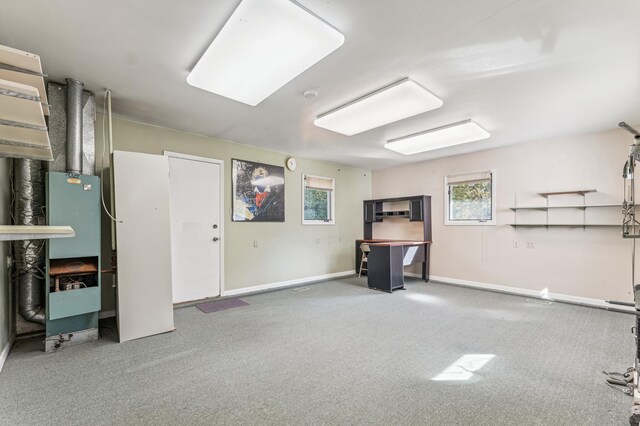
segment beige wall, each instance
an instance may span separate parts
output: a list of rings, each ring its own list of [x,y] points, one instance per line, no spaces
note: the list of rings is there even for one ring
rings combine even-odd
[[[345,271],[354,270],[354,240],[362,236],[362,200],[370,197],[371,185],[371,175],[369,171],[313,160],[298,158],[298,168],[294,173],[285,169],[285,223],[240,223],[231,221],[231,159],[234,158],[284,166],[287,154],[130,121],[116,117],[113,124],[114,149],[155,154],[161,154],[165,150],[218,159],[225,162],[224,180],[225,226],[224,254],[225,258],[225,290],[231,290]],[[331,177],[336,179],[336,225],[311,226],[301,224],[302,173]],[[103,214],[103,256],[106,266],[109,262],[109,219]],[[103,310],[113,309],[113,290],[109,287],[110,280],[106,276],[104,280]],[[102,146],[102,115],[98,115],[96,126],[98,163],[100,169]],[[257,248],[253,247],[253,240],[258,240],[261,245]]]
[[[14,329],[14,325],[11,300],[13,295],[6,265],[6,259],[9,254],[9,242],[0,242],[0,354],[9,340]],[[9,169],[9,164],[10,160],[2,158],[0,161],[0,182],[3,182],[0,186],[0,224],[10,224],[9,208],[10,204]]]
[[[555,139],[433,160],[373,172],[372,189],[374,198],[421,194],[432,195],[433,225],[433,241],[430,274],[437,276],[507,286],[599,299],[631,300],[631,241],[621,239],[619,227],[581,228],[514,228],[508,225],[514,221],[514,213],[507,208],[513,206],[516,193],[519,205],[545,204],[536,192],[572,189],[597,189],[597,193],[588,196],[588,202],[596,203],[621,202],[623,183],[621,173],[632,139],[620,130]],[[497,226],[444,226],[444,175],[495,169],[497,180]],[[621,223],[620,208],[587,210],[587,219],[599,223]],[[564,221],[581,220],[582,211],[581,210],[550,212],[551,220]],[[399,224],[375,224],[374,237],[393,238]],[[538,221],[544,219],[544,211],[524,212],[519,220]],[[558,204],[565,202],[582,202],[580,198],[553,199]],[[526,242],[533,242],[534,249],[526,249]],[[513,241],[518,241],[519,248],[513,248]]]

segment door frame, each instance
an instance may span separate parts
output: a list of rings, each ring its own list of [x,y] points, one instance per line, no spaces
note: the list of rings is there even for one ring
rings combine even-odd
[[[169,151],[164,150],[162,154],[168,158],[170,164],[170,158],[175,158],[216,164],[220,166],[219,193],[219,202],[220,210],[219,214],[220,220],[220,241],[221,241],[219,253],[219,287],[220,292],[218,297],[222,297],[225,290],[224,273],[224,250],[226,242],[224,235],[225,224],[224,193],[224,161],[222,160]]]

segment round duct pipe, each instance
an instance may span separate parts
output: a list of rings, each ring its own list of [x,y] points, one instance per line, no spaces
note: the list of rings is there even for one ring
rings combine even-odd
[[[67,141],[66,142],[66,172],[77,174],[82,174],[82,146],[83,124],[82,112],[83,108],[82,102],[83,96],[84,84],[78,80],[67,78],[66,115],[67,119],[66,126]]]
[[[18,300],[18,311],[23,318],[28,321],[43,324],[45,323],[45,310],[43,301],[45,257],[44,240],[14,241],[17,278]],[[13,178],[15,198],[14,205],[15,225],[43,225],[45,221],[44,207],[45,201],[45,170],[43,161],[23,159],[15,159],[14,163]]]

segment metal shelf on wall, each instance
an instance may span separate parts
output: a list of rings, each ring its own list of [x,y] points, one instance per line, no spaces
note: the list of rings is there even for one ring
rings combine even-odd
[[[49,115],[49,108],[44,80],[47,75],[43,73],[40,57],[34,54],[5,46],[0,45],[0,79],[14,82],[35,88],[39,94],[41,107],[44,115]]]
[[[545,198],[548,198],[548,196],[559,195],[580,195],[584,197],[587,193],[592,193],[598,191],[595,189],[580,189],[578,190],[557,191],[551,192],[538,192],[537,194]]]
[[[586,223],[586,210],[589,208],[609,208],[613,207],[622,208],[622,204],[614,203],[586,204],[586,194],[598,192],[596,189],[579,189],[577,190],[571,190],[547,192],[539,192],[536,194],[546,199],[546,205],[542,206],[517,206],[517,194],[514,198],[514,206],[508,208],[514,212],[514,223],[508,224],[514,228],[521,227],[544,227],[548,229],[550,227],[581,227],[585,229],[588,227],[621,227],[621,224],[608,224]],[[574,209],[582,210],[582,223],[549,223],[549,210]],[[542,223],[518,223],[518,217],[517,212],[520,210],[536,210],[545,212],[545,221]],[[582,204],[549,205],[549,197],[562,195],[576,195],[582,197]]]
[[[606,224],[584,223],[524,223],[519,223],[517,224],[513,223],[509,226],[516,227],[621,227],[621,224]]]
[[[509,209],[513,211],[520,210],[540,210],[545,211],[551,209],[584,209],[589,208],[612,207],[621,207],[623,206],[620,204],[577,204],[575,205],[565,205],[543,206],[517,206],[509,207]]]
[[[39,56],[0,45],[0,157],[25,158],[49,161],[53,159],[45,116],[49,114],[49,108],[47,104],[43,76]]]

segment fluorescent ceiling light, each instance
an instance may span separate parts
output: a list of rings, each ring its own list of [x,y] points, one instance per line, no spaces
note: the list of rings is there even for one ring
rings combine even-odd
[[[339,47],[344,43],[344,36],[334,28],[293,1],[285,0],[243,0],[236,9],[189,75],[186,81],[191,85],[249,105],[255,106],[290,81]]]
[[[432,129],[422,132],[391,140],[383,146],[388,149],[405,155],[409,155],[476,141],[486,139],[490,137],[490,133],[471,120],[466,120],[460,122]]]
[[[397,121],[438,108],[443,105],[443,101],[419,84],[406,78],[319,116],[314,122],[315,125],[349,136],[353,135]]]

